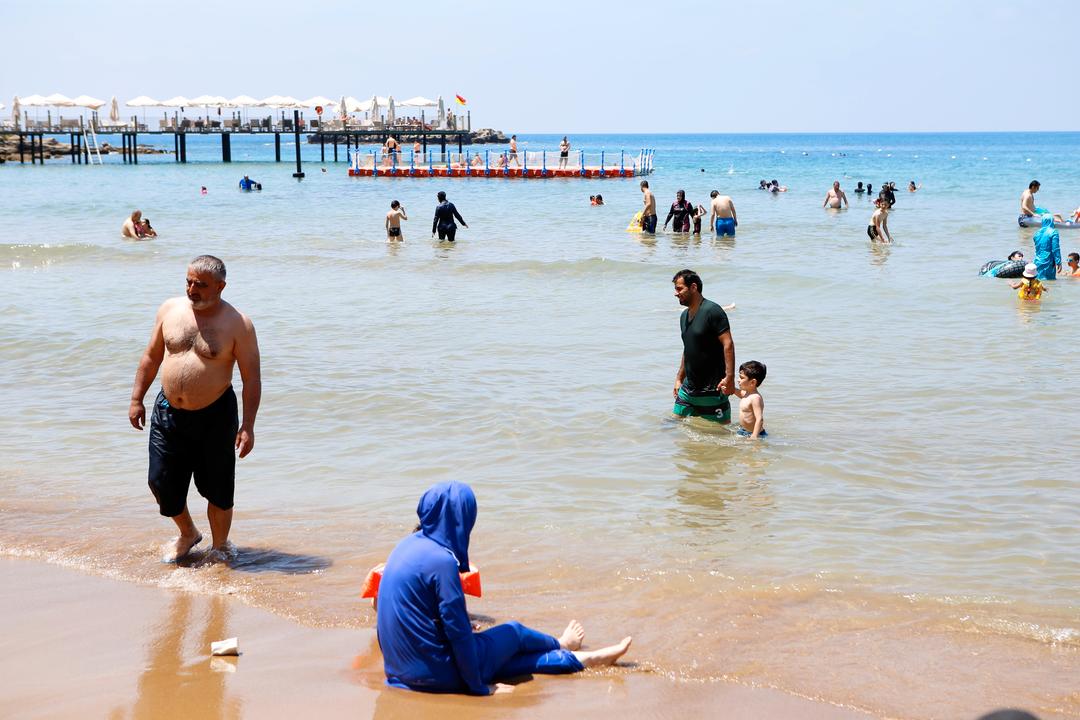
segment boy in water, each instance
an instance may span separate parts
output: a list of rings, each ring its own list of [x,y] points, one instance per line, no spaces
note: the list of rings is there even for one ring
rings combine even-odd
[[[388,240],[404,240],[400,225],[401,219],[408,220],[405,209],[396,199],[391,202],[391,210],[386,214],[385,225]]]
[[[764,408],[764,399],[757,390],[766,377],[766,367],[763,363],[756,361],[749,361],[742,364],[739,368],[739,394],[741,398],[739,408],[739,415],[740,427],[736,430],[739,436],[755,439],[761,437],[769,437],[763,426]]]
[[[1014,283],[1009,283],[1012,288],[1018,290],[1018,298],[1025,301],[1040,301],[1043,293],[1047,290],[1041,281],[1037,279],[1038,269],[1034,263],[1030,263],[1025,266],[1022,279]]]
[[[1067,255],[1067,263],[1068,269],[1062,275],[1076,278],[1080,278],[1080,254],[1074,252]]]

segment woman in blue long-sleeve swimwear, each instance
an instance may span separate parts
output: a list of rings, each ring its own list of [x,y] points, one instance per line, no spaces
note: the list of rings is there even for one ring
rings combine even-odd
[[[468,485],[454,481],[435,485],[422,496],[417,508],[421,529],[400,542],[388,558],[378,590],[377,628],[388,684],[420,691],[485,695],[496,692],[495,681],[531,674],[561,674],[577,672],[589,667],[612,664],[628,650],[632,639],[628,637],[616,645],[590,652],[580,650],[585,630],[573,620],[558,639],[511,621],[474,634],[467,612],[459,572],[469,571],[468,544],[477,513],[476,498]]]

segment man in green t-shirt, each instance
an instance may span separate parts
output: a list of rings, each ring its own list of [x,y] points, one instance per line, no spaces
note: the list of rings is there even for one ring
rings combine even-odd
[[[680,304],[687,309],[680,316],[681,335],[684,348],[673,390],[674,404],[673,413],[683,417],[698,416],[721,423],[730,423],[731,410],[728,395],[734,393],[735,352],[728,319],[723,307],[702,297],[702,281],[694,271],[684,268],[673,277],[675,293]]]

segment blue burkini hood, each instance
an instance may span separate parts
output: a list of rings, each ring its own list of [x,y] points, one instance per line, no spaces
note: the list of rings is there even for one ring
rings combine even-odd
[[[450,551],[457,561],[459,572],[468,572],[470,568],[468,554],[470,535],[475,524],[477,513],[477,506],[474,493],[468,485],[454,481],[436,484],[424,493],[417,506],[417,514],[420,521],[422,534]]]
[[[1053,217],[1045,214],[1042,218],[1042,225],[1033,237],[1035,252],[1034,262],[1038,269],[1038,280],[1056,280],[1056,266],[1061,265],[1060,239],[1058,231],[1055,227]]]
[[[388,685],[432,692],[465,692],[484,696],[490,691],[482,676],[459,573],[469,569],[468,546],[477,513],[476,499],[470,487],[457,481],[436,484],[421,496],[417,509],[421,530],[408,536],[397,545],[387,560],[378,592],[377,628]]]

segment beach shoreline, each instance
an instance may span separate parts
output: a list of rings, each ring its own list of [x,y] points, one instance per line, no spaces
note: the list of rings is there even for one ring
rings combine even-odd
[[[674,681],[632,665],[576,677],[539,677],[518,684],[513,693],[487,698],[412,693],[385,686],[373,629],[310,628],[243,604],[225,595],[211,596],[126,583],[26,559],[0,558],[0,633],[6,679],[0,701],[13,718],[109,717],[113,718],[230,717],[286,718],[303,712],[321,717],[434,718],[465,711],[472,717],[564,718],[568,707],[589,717],[616,712],[623,717],[702,717],[712,708],[723,707],[727,718],[804,718],[826,720],[856,720],[880,716],[767,688],[753,688],[733,683]],[[238,636],[241,656],[211,658],[209,642]]]

